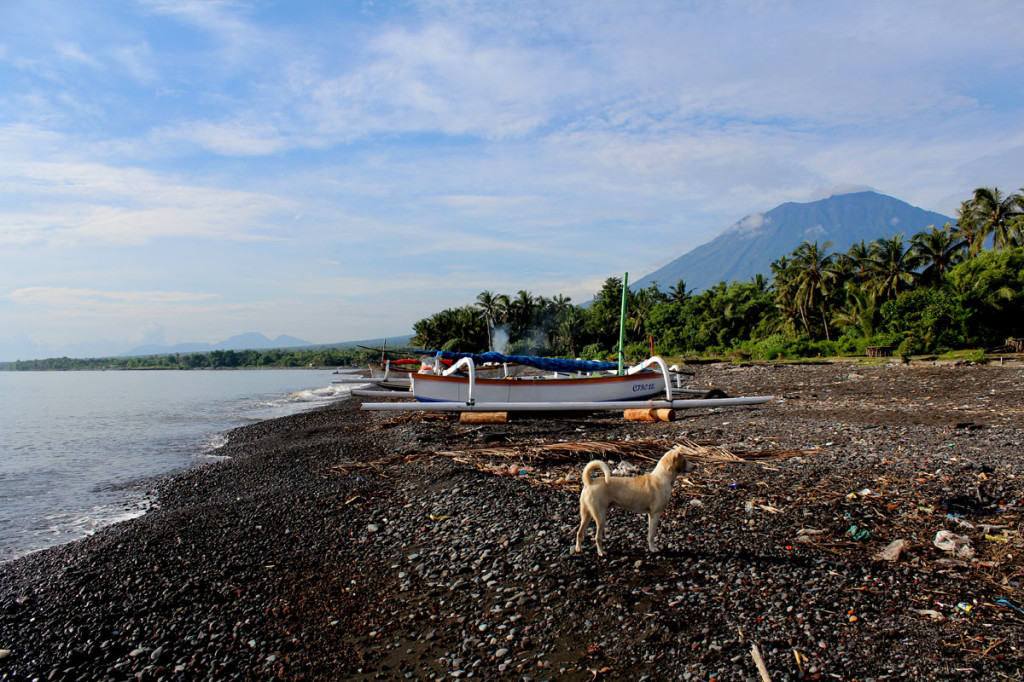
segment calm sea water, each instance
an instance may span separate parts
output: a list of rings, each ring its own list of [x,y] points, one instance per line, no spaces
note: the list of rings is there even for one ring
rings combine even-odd
[[[246,423],[291,414],[349,394],[349,387],[331,384],[332,374],[329,370],[243,370],[235,371],[5,372],[0,372],[0,564],[36,550],[81,538],[108,524],[142,514],[149,507],[148,488],[143,479],[215,459],[211,451],[225,440],[225,432]]]

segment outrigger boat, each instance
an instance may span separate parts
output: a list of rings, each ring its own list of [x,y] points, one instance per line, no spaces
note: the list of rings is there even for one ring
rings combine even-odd
[[[437,352],[434,359],[456,359],[451,367],[435,373],[412,375],[412,392],[417,402],[391,403],[363,403],[362,410],[442,411],[471,412],[620,410],[636,408],[686,408],[760,404],[772,400],[773,396],[703,399],[675,399],[673,393],[673,374],[662,358],[655,356],[618,374],[608,374],[617,364],[527,356],[506,356],[496,353],[472,354]],[[513,377],[486,379],[476,377],[476,362],[522,364],[553,372],[552,376]]]
[[[633,368],[624,375],[594,375],[615,368],[614,363],[570,360],[529,356],[508,356],[497,353],[468,354],[448,353],[435,353],[434,361],[455,360],[455,364],[445,370],[435,365],[433,373],[419,373],[412,376],[412,392],[418,402],[553,402],[576,401],[600,402],[645,399],[665,393],[667,370],[660,374],[649,370],[646,365]],[[551,376],[528,376],[491,379],[476,377],[480,365],[485,363],[491,366],[523,365],[552,372]]]

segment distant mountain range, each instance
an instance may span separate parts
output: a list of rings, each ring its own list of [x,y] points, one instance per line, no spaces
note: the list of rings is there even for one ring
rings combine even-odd
[[[852,245],[862,240],[867,242],[900,233],[906,238],[933,225],[939,228],[955,219],[913,206],[898,199],[871,191],[833,196],[810,203],[785,203],[765,213],[747,216],[709,242],[699,246],[630,285],[631,290],[643,288],[657,281],[661,290],[666,292],[681,279],[686,283],[688,290],[699,291],[723,281],[746,280],[759,273],[770,276],[770,262],[790,253],[804,241],[831,242],[830,252],[844,252]]]
[[[260,350],[307,347],[315,345],[295,337],[284,335],[271,339],[261,333],[249,332],[233,336],[223,341],[215,343],[182,343],[171,346],[151,345],[138,346],[124,354],[128,356],[139,356],[162,355],[172,353],[202,353],[217,350]]]
[[[178,353],[203,353],[215,350],[232,350],[236,351],[251,350],[290,349],[306,348],[304,349],[361,346],[379,348],[386,343],[388,348],[396,348],[409,345],[412,335],[341,342],[330,344],[315,344],[292,336],[282,335],[272,339],[259,332],[243,333],[217,343],[184,343],[171,346],[147,345],[136,347],[124,354],[124,356],[139,356],[162,355]]]

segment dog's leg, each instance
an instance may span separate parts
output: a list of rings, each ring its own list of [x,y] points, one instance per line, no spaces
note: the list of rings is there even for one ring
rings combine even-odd
[[[659,552],[659,547],[655,545],[654,540],[658,527],[661,515],[661,512],[649,513],[648,543],[650,552],[655,553]]]
[[[581,523],[576,536],[575,552],[579,554],[582,550],[582,543],[586,530],[590,523],[591,517],[585,505],[581,503],[580,508]]]
[[[595,514],[596,530],[596,544],[599,556],[604,556],[603,544],[603,540],[605,524],[605,520],[607,509],[601,509]]]

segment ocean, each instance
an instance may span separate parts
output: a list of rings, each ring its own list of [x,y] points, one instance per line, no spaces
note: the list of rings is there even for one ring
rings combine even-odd
[[[245,424],[299,412],[349,395],[349,386],[332,384],[331,370],[269,370],[0,372],[0,564],[31,552],[82,538],[109,524],[143,514],[151,506],[149,478],[216,460],[215,448],[226,441],[226,431]]]

